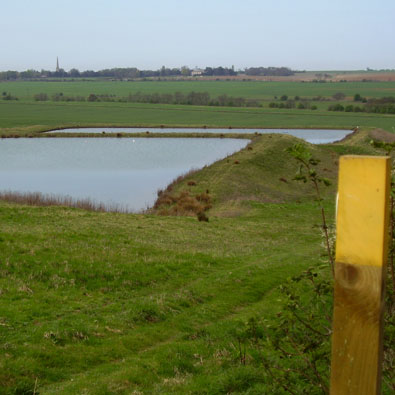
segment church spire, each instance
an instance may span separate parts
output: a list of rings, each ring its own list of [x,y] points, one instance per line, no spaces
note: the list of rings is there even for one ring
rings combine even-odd
[[[56,72],[59,72],[60,70],[59,65],[59,61],[57,56],[56,70]]]

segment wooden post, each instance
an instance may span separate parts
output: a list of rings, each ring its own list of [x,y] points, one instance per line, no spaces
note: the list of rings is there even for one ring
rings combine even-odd
[[[340,158],[337,219],[337,228],[333,325],[331,371],[331,395],[351,394],[349,395],[380,394],[381,388],[382,343],[384,297],[388,243],[390,176],[390,157],[374,157],[349,155]]]

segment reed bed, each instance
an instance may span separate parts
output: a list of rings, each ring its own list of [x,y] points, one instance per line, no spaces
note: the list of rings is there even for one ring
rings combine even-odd
[[[107,204],[100,202],[96,202],[88,198],[82,199],[76,199],[69,196],[63,196],[51,194],[45,194],[38,192],[26,192],[4,191],[0,193],[0,200],[12,203],[33,206],[62,206],[76,208],[96,212],[130,213],[131,211],[124,206],[119,204]]]

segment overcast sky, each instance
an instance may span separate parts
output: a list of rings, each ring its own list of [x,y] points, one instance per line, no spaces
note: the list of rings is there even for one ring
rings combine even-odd
[[[55,69],[57,55],[61,66],[66,70],[73,68],[81,70],[120,67],[136,67],[140,69],[157,69],[164,65],[168,67],[195,66],[235,66],[236,69],[255,66],[285,66],[301,70],[330,70],[395,68],[395,0],[160,0],[68,0],[64,1],[44,0],[1,0],[0,49],[0,70]]]

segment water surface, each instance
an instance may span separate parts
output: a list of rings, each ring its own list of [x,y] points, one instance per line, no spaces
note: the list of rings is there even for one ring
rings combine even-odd
[[[106,133],[143,133],[147,132],[154,133],[222,133],[248,133],[253,134],[257,132],[262,134],[275,133],[289,134],[307,141],[314,144],[318,144],[331,143],[342,139],[347,135],[353,131],[349,130],[323,129],[214,129],[192,128],[76,128],[52,131],[58,133],[102,133],[103,131]]]
[[[249,140],[228,139],[176,138],[163,138],[159,139],[145,138],[112,139],[94,138],[85,139],[81,138],[33,139],[18,138],[20,139],[0,139],[0,191],[36,192],[81,198],[87,198],[110,205],[119,205],[131,211],[138,211],[152,205],[156,197],[157,189],[165,187],[176,177],[194,168],[201,168],[244,148]]]

